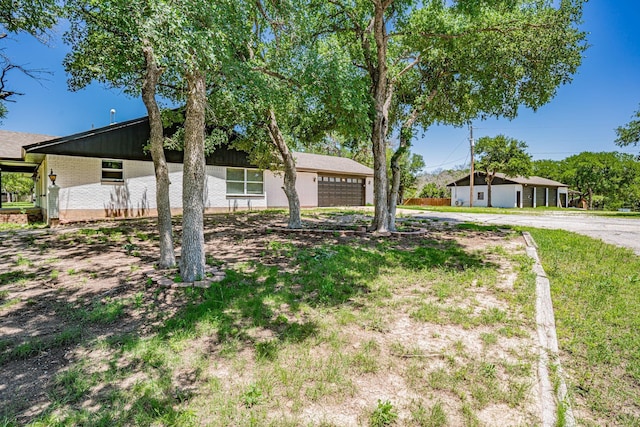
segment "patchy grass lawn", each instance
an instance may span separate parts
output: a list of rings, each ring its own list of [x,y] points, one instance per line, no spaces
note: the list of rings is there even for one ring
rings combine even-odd
[[[32,208],[35,206],[33,202],[3,202],[2,204],[2,208],[13,209]]]
[[[286,223],[282,212],[207,216],[206,221],[207,260],[227,271],[226,279],[206,290],[162,288],[150,284],[142,273],[158,256],[152,221],[142,220],[75,225],[54,230],[5,231],[0,248],[0,424],[5,425],[94,425],[365,426],[532,425],[539,424],[536,371],[537,354],[533,321],[535,281],[519,234],[504,228],[473,226],[454,227],[432,221],[428,238],[392,238],[331,234],[281,234],[269,227]],[[364,219],[356,212],[315,211],[304,216],[308,227],[348,226]]]
[[[613,425],[640,426],[640,258],[629,250],[620,248],[580,235],[563,231],[531,229],[530,232],[539,246],[539,255],[551,283],[557,330],[563,367],[570,375],[569,384],[576,414],[581,424],[590,426]]]

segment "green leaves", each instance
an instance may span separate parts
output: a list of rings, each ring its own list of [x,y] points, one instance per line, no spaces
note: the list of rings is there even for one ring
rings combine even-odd
[[[60,11],[58,4],[55,0],[0,0],[0,40],[6,37],[10,33],[27,32],[43,42],[47,40],[47,31],[56,24]],[[17,91],[9,88],[8,81],[8,74],[12,71],[19,71],[32,78],[37,78],[38,74],[43,73],[43,70],[31,70],[12,62],[10,58],[4,54],[3,49],[0,48],[0,68],[2,72],[0,76],[0,120],[7,112],[6,102],[16,95],[22,95]]]
[[[5,172],[2,173],[1,188],[3,192],[14,193],[21,195],[26,195],[31,193],[34,186],[34,182],[32,178],[23,175],[18,173],[9,173]]]
[[[629,123],[624,126],[616,128],[617,139],[616,137],[615,143],[620,146],[637,145],[640,141],[640,108],[634,115]]]
[[[530,176],[532,169],[530,155],[525,152],[527,147],[526,143],[501,135],[494,137],[485,137],[479,138],[476,147],[476,152],[479,158],[476,164],[477,168],[484,171],[488,177],[498,172],[504,173],[507,176],[513,177],[518,176]]]
[[[22,31],[29,33],[39,38],[43,38],[47,30],[53,27],[57,21],[60,12],[58,4],[55,0],[0,0],[0,34],[7,32],[12,32],[16,33]]]
[[[421,60],[419,67],[421,73],[429,73],[431,88],[438,91],[426,111],[434,120],[457,124],[479,117],[494,116],[515,117],[521,105],[535,109],[550,101],[559,85],[569,82],[581,61],[581,56],[586,47],[584,33],[575,28],[579,14],[571,13],[579,9],[579,2],[562,2],[561,7],[554,7],[553,2],[525,1],[490,2],[477,0],[456,3],[448,8],[441,2],[429,2],[425,7],[415,10],[400,33],[404,50],[420,54]]]
[[[533,163],[536,175],[556,180],[569,185],[571,189],[579,192],[581,197],[590,198],[593,203],[608,209],[614,209],[625,206],[630,207],[638,206],[640,198],[640,164],[634,156],[630,154],[611,152],[584,152],[559,161],[547,160],[539,160]]]

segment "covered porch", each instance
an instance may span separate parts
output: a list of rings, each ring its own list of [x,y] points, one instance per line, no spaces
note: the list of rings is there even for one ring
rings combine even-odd
[[[40,157],[32,156],[25,158],[23,146],[52,139],[52,136],[0,130],[0,187],[7,187],[1,183],[9,174],[20,174],[33,180],[32,205],[5,203],[4,198],[0,196],[0,222],[16,222],[21,223],[41,221],[46,218],[46,209],[47,203],[46,186],[49,179],[45,176],[40,176],[44,173],[43,164],[44,155]]]

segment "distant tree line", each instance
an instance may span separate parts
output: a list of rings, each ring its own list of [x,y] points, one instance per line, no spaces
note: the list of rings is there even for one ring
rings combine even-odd
[[[589,209],[602,209],[613,210],[625,207],[640,209],[640,162],[637,157],[630,154],[615,152],[585,152],[560,160],[538,160],[533,162],[533,173],[538,176],[562,182],[575,192],[573,196],[575,200],[586,200]]]
[[[33,179],[18,173],[8,173],[2,173],[1,184],[0,188],[2,193],[7,195],[7,201],[10,202],[17,201],[32,193],[34,185]]]

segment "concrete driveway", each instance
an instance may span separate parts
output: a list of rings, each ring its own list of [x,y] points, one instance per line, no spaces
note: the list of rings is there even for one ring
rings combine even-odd
[[[632,249],[636,254],[640,255],[640,219],[632,218],[618,218],[590,215],[583,212],[542,212],[538,215],[514,214],[484,214],[405,210],[399,209],[403,214],[426,218],[438,218],[442,220],[453,222],[471,222],[483,224],[528,226],[540,228],[567,230],[603,240],[608,243]]]

